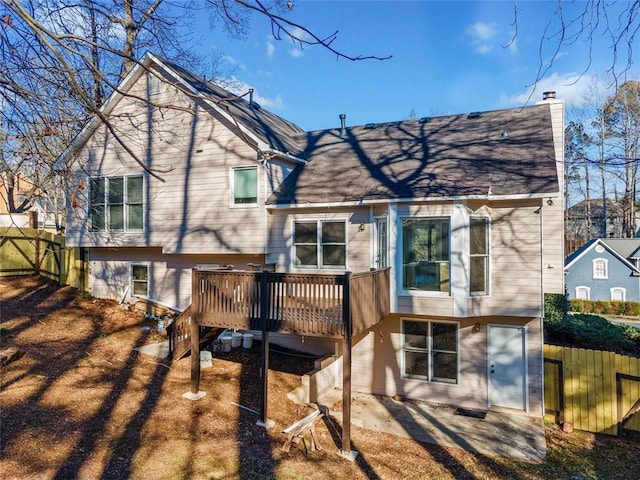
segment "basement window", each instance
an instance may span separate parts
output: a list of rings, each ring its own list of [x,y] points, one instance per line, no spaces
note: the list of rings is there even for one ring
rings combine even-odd
[[[133,296],[147,297],[149,292],[149,286],[148,265],[142,264],[131,264],[131,291]]]

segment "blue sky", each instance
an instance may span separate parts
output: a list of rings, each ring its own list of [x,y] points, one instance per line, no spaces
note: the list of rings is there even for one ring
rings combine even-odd
[[[309,130],[331,128],[339,125],[338,114],[346,113],[348,125],[404,120],[411,115],[427,116],[497,109],[522,105],[540,100],[544,90],[556,90],[569,108],[584,102],[584,93],[593,75],[601,74],[611,65],[612,55],[605,37],[598,35],[591,54],[591,65],[587,73],[582,74],[589,63],[589,47],[583,38],[560,48],[554,64],[529,97],[541,60],[548,61],[557,43],[552,37],[540,51],[540,42],[559,2],[518,1],[518,33],[514,43],[514,1],[497,2],[375,1],[297,1],[287,18],[310,29],[320,36],[340,31],[333,47],[349,55],[394,55],[389,61],[368,60],[353,62],[341,59],[321,47],[306,47],[302,50],[288,39],[276,40],[272,38],[270,25],[264,18],[253,15],[249,36],[240,40],[227,38],[220,29],[210,32],[208,22],[203,19],[199,24],[202,52],[222,51],[227,64],[236,68],[235,75],[238,81],[255,89],[258,101],[265,107]],[[567,18],[585,4],[579,2],[563,4]],[[546,34],[557,31],[557,20]],[[635,66],[629,73],[637,78]],[[626,50],[620,53],[626,62]]]

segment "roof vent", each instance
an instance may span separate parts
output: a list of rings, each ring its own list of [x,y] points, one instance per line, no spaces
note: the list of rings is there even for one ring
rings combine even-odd
[[[342,136],[346,136],[346,114],[340,114],[339,117],[341,124],[340,135]]]
[[[419,120],[420,125],[421,124],[428,123],[431,121],[431,117],[427,117],[429,116],[425,117],[421,117]]]
[[[376,125],[375,123],[366,123],[363,128],[366,129],[373,129],[377,126]]]
[[[543,92],[543,101],[545,100],[549,100],[556,99],[556,92],[554,91],[547,91]]]
[[[468,114],[468,119],[475,119],[480,118],[481,114],[481,112],[472,112]]]
[[[251,88],[249,90],[249,108],[253,110],[260,110],[261,106],[256,102],[255,102],[253,98],[254,90],[255,89]]]

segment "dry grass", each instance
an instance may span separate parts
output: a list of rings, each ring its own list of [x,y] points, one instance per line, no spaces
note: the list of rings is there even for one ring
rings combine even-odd
[[[310,368],[308,361],[272,354],[269,393],[269,416],[276,421],[276,428],[267,431],[256,425],[257,416],[235,404],[259,410],[259,373],[257,345],[253,352],[235,351],[225,359],[215,359],[212,368],[203,370],[201,388],[209,393],[196,403],[181,397],[190,387],[189,358],[169,366],[132,349],[151,340],[143,317],[112,302],[84,299],[72,288],[59,288],[37,277],[0,279],[2,346],[18,346],[24,355],[18,360],[2,368],[0,394],[0,478],[5,479],[198,479],[247,478],[310,479],[339,478],[368,479],[377,478],[498,479],[601,478],[640,479],[640,442],[581,433],[565,434],[553,426],[547,427],[548,461],[538,466],[478,455],[452,448],[444,448],[356,428],[352,429],[353,446],[360,454],[353,464],[336,456],[341,428],[328,420],[317,429],[322,450],[306,454],[301,445],[287,453],[280,450],[285,437],[280,431],[306,412],[288,400],[285,394],[299,385],[299,376]]]

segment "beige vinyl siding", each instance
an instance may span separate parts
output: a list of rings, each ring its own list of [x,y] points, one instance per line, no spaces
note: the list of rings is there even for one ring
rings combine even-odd
[[[563,270],[564,262],[564,215],[561,199],[554,199],[554,205],[548,206],[545,201],[543,207],[543,216],[544,225],[543,242],[544,248],[543,271],[544,292],[549,293],[564,294],[564,274]]]
[[[148,266],[149,284],[149,297],[168,306],[182,310],[191,303],[192,270],[195,265],[234,265],[235,268],[242,269],[246,268],[248,263],[263,263],[263,256],[217,255],[164,255],[159,248],[92,248],[88,259],[90,263],[89,292],[100,298],[108,298],[121,301],[124,297],[126,301],[131,300],[131,292],[126,293],[130,280],[130,264],[142,264]]]
[[[542,417],[541,388],[542,377],[540,363],[539,319],[504,317],[492,317],[456,319],[433,316],[410,316],[396,314],[388,318],[365,333],[354,338],[352,361],[352,387],[354,391],[390,396],[398,394],[413,399],[485,410],[488,405],[487,351],[487,324],[524,325],[527,331],[527,339],[529,414]],[[424,320],[447,321],[459,321],[459,380],[457,385],[403,378],[402,373],[402,331],[401,322],[403,318],[415,318]],[[480,331],[474,334],[473,327],[476,323],[480,323]]]
[[[295,268],[292,261],[292,248],[293,236],[292,229],[295,221],[332,220],[344,220],[346,225],[347,259],[346,270],[354,273],[368,271],[370,264],[371,248],[370,233],[372,226],[370,222],[370,211],[368,207],[343,209],[332,208],[330,212],[325,209],[285,210],[273,210],[269,217],[269,250],[267,261],[276,264],[279,271],[292,271],[301,272],[318,271],[317,269],[301,268]],[[346,269],[321,269],[322,272],[328,272],[343,273]],[[360,231],[361,223],[364,229]]]
[[[563,272],[564,260],[564,186],[564,103],[558,100],[549,102],[552,119],[554,143],[560,192],[555,197],[550,197],[553,201],[553,205],[549,206],[545,200],[543,204],[544,237],[543,242],[544,248],[543,273],[544,289],[545,293],[551,293],[564,294],[564,276]]]
[[[143,173],[144,169],[126,153],[103,125],[78,154],[73,175],[72,193],[74,205],[67,232],[71,245],[98,246],[159,246],[166,253],[263,254],[265,249],[264,170],[258,163],[258,155],[224,119],[211,112],[210,107],[194,102],[182,94],[160,94],[153,101],[176,104],[184,108],[191,108],[194,113],[168,108],[150,110],[128,97],[119,102],[112,116],[120,136],[152,173],[145,173],[145,231],[141,233],[122,233],[88,232],[86,223],[87,199],[87,183],[90,176],[117,175]],[[258,206],[231,206],[231,168],[241,166],[256,166],[258,170]]]
[[[492,282],[491,295],[493,304],[492,315],[540,316],[542,312],[541,255],[540,214],[535,212],[539,206],[539,201],[521,201],[517,202],[495,204],[491,205],[492,216],[491,239],[491,258]]]

